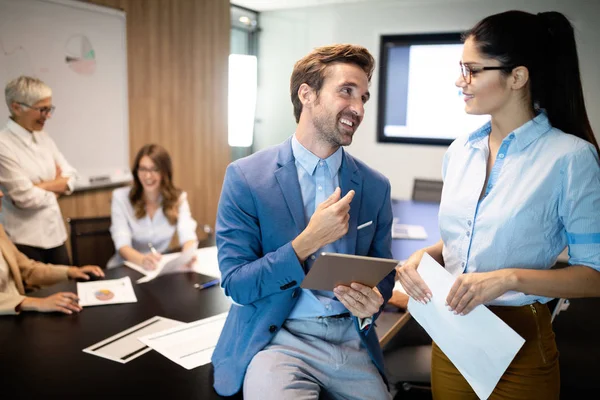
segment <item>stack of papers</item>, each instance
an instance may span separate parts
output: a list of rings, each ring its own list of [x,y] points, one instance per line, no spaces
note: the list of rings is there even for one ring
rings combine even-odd
[[[77,292],[79,299],[79,305],[83,307],[88,306],[107,305],[111,304],[130,303],[138,302],[129,277],[119,279],[95,281],[89,282],[77,282]]]
[[[455,280],[453,276],[433,259],[429,254],[425,253],[419,266],[418,272],[430,289],[433,296],[431,301],[424,305],[410,298],[408,308],[411,314],[423,327],[443,352],[453,363],[480,398],[487,399],[525,341],[521,336],[483,305],[478,306],[465,316],[456,315],[444,306],[447,296]]]

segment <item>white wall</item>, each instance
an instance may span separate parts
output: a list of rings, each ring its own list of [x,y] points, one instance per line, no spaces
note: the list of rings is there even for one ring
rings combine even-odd
[[[375,1],[355,4],[326,6],[260,13],[261,31],[259,49],[259,84],[255,138],[255,150],[281,142],[295,131],[295,123],[289,92],[289,78],[295,62],[315,47],[333,43],[354,43],[367,47],[379,61],[379,35],[392,34],[465,31],[485,16],[512,9],[536,12],[553,10],[563,12],[575,25],[585,95],[588,111],[596,136],[600,137],[600,0],[397,0]],[[446,147],[396,144],[378,144],[376,140],[376,124],[378,73],[377,67],[371,83],[371,100],[367,105],[364,119],[348,151],[384,174],[391,180],[393,197],[410,199],[414,177],[441,179],[441,161]]]

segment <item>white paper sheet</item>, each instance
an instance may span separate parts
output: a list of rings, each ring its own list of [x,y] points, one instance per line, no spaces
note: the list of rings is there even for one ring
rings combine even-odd
[[[392,239],[406,239],[425,240],[428,236],[424,227],[419,225],[414,225],[400,224],[395,220],[392,226]]]
[[[155,270],[147,271],[146,275],[136,281],[138,284],[148,282],[159,276],[172,273],[181,272],[191,272],[192,270],[186,266],[192,260],[196,253],[196,247],[192,247],[182,252],[163,255]]]
[[[83,352],[115,361],[124,364],[152,350],[152,349],[139,341],[138,338],[144,336],[180,325],[184,325],[183,322],[156,316],[145,321],[95,344],[83,350]]]
[[[216,278],[221,278],[221,273],[219,269],[218,260],[218,252],[216,246],[211,246],[213,247],[208,247],[197,249],[196,254],[196,261],[193,266],[194,271],[198,273]]]
[[[80,300],[79,305],[83,307],[88,306],[107,305],[111,304],[130,303],[138,302],[129,277],[119,279],[95,281],[89,282],[77,282],[77,293]]]
[[[228,312],[200,320],[150,335],[138,338],[141,342],[155,350],[172,361],[180,365],[189,370],[209,363],[213,352],[224,325]]]
[[[408,308],[411,314],[423,327],[444,353],[453,363],[469,383],[480,398],[487,399],[493,391],[499,380],[525,341],[511,328],[484,306],[480,305],[465,316],[455,315],[445,307],[446,298],[455,280],[453,276],[435,261],[432,257],[425,253],[419,266],[418,271],[433,293],[432,301],[424,305],[410,298]]]
[[[148,275],[151,271],[144,268],[134,263],[129,261],[125,261],[124,264],[126,266],[144,275],[144,276]]]

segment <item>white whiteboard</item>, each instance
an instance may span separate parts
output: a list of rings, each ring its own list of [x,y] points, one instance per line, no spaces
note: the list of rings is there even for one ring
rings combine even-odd
[[[76,187],[82,188],[129,179],[129,157],[126,36],[126,20],[124,12],[112,9],[69,0],[0,0],[0,84],[3,93],[7,82],[21,75],[33,76],[42,80],[52,88],[53,93],[52,100],[57,109],[44,128],[53,139],[70,164],[76,168],[80,176]],[[0,108],[0,126],[4,125],[10,115],[3,96]]]

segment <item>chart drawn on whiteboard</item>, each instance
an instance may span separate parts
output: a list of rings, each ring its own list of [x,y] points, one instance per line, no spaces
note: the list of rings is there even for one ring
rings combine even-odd
[[[6,82],[21,75],[34,75],[35,73],[29,54],[22,45],[12,46],[5,45],[5,43],[0,36],[0,78],[3,78],[2,82]]]
[[[96,57],[95,52],[89,39],[83,35],[74,35],[67,40],[66,47],[66,55],[65,60],[68,66],[75,72],[82,75],[92,75],[96,69]]]
[[[68,161],[79,172],[74,190],[82,190],[122,184],[132,179],[129,170],[129,140],[126,35],[126,16],[123,11],[75,0],[0,0],[0,84],[2,88],[11,80],[23,75],[39,78],[52,89],[52,102],[58,109],[45,129]],[[0,130],[9,118],[9,108],[0,106]],[[98,117],[98,110],[102,110],[102,116]]]

